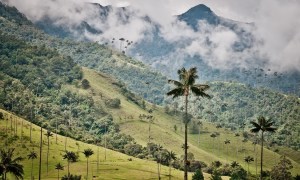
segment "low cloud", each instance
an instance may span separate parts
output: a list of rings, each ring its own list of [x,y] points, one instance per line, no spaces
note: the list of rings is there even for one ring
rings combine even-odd
[[[161,27],[160,35],[168,42],[178,44],[177,48],[172,52],[159,59],[153,59],[154,65],[172,63],[166,58],[172,58],[175,62],[171,66],[181,66],[186,56],[200,56],[206,63],[215,68],[224,69],[228,69],[235,67],[248,68],[255,59],[260,59],[262,62],[256,62],[274,70],[281,71],[295,70],[300,71],[300,29],[300,1],[296,0],[285,1],[277,0],[267,0],[263,1],[255,0],[246,0],[242,2],[238,0],[215,1],[205,0],[178,1],[171,0],[161,1],[157,0],[145,1],[129,0],[125,1],[89,0],[80,1],[76,0],[32,0],[28,1],[16,0],[5,0],[10,5],[15,6],[32,21],[38,21],[46,15],[56,22],[57,25],[68,25],[70,28],[79,24],[84,21],[98,30],[102,30],[103,34],[99,35],[95,35],[85,32],[85,37],[95,41],[99,41],[111,43],[112,38],[118,39],[122,37],[131,41],[137,42],[145,38],[150,38],[151,33],[145,33],[146,31],[151,32],[155,25],[142,19],[147,16],[154,22]],[[192,6],[201,3],[208,5],[218,15],[235,20],[254,23],[252,24],[238,23],[240,27],[252,34],[252,38],[242,37],[252,46],[239,51],[235,47],[236,43],[241,41],[240,36],[233,30],[222,25],[216,26],[210,25],[204,21],[199,22],[200,31],[196,32],[184,23],[177,21],[174,15],[182,13]],[[106,21],[102,21],[99,9],[87,2],[98,2],[105,5],[112,4],[115,6],[129,6],[124,14],[124,18],[129,17],[126,21],[120,21],[120,13],[117,8],[113,8]],[[119,43],[115,43],[114,46],[119,47]]]

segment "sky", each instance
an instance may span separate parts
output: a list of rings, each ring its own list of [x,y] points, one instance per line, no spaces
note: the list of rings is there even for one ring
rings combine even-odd
[[[154,21],[162,26],[162,36],[167,40],[175,43],[182,39],[194,39],[189,45],[179,48],[168,57],[184,58],[178,54],[195,55],[199,55],[205,58],[208,64],[217,68],[226,68],[234,66],[242,67],[247,65],[248,59],[254,56],[266,61],[269,67],[279,71],[300,70],[300,17],[300,0],[290,0],[286,1],[278,0],[178,0],[125,0],[33,0],[1,0],[11,5],[15,6],[31,20],[36,21],[40,19],[45,15],[49,15],[59,24],[69,25],[70,27],[83,21],[87,21],[96,28],[105,28],[104,32],[99,38],[87,33],[84,35],[91,39],[100,41],[104,39],[110,39],[116,34],[136,42],[146,37],[144,32],[152,28],[152,25],[141,20],[141,17],[147,15]],[[174,16],[183,13],[197,4],[204,4],[211,8],[213,12],[219,16],[241,22],[255,24],[254,28],[245,27],[254,37],[255,41],[252,48],[242,52],[236,52],[232,49],[232,45],[240,39],[234,32],[227,28],[221,27],[213,27],[203,22],[199,22],[204,30],[195,33],[186,25],[176,21]],[[136,14],[125,27],[113,14],[109,16],[109,22],[102,22],[99,18],[95,9],[85,2],[95,2],[103,5],[124,6],[134,7],[129,11]],[[212,41],[213,46],[208,46],[203,42],[208,38]],[[180,66],[183,62],[178,58],[176,66]]]

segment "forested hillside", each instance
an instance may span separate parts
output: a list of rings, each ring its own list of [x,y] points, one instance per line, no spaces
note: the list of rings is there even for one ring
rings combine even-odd
[[[15,8],[11,8],[0,3],[0,108],[27,119],[32,123],[39,125],[50,131],[85,142],[97,144],[136,157],[156,160],[158,164],[171,165],[167,158],[169,152],[174,151],[177,155],[177,160],[173,162],[171,166],[183,170],[183,159],[182,154],[184,102],[182,98],[173,99],[165,95],[173,86],[169,85],[166,77],[133,58],[129,57],[107,45],[101,45],[95,42],[82,42],[69,39],[61,39],[50,36],[35,27],[20,13]],[[193,96],[189,97],[189,104],[188,111],[192,116],[192,120],[189,124],[189,146],[191,166],[188,171],[193,171],[202,166],[206,172],[213,173],[214,163],[220,161],[225,165],[221,167],[226,169],[230,161],[243,162],[246,154],[256,156],[256,169],[257,167],[257,156],[256,147],[252,148],[252,143],[256,145],[259,141],[257,136],[249,131],[251,127],[250,121],[254,121],[262,115],[273,120],[278,129],[274,134],[270,134],[265,137],[267,149],[265,155],[266,159],[279,159],[279,154],[288,156],[295,163],[294,176],[299,168],[300,130],[300,102],[298,97],[279,93],[273,90],[257,85],[253,86],[231,81],[225,81],[205,82],[211,87],[207,93],[212,97],[208,99],[197,98]],[[6,130],[10,121],[11,130],[15,130],[16,134],[19,127],[13,115],[5,114],[0,118],[6,120]],[[227,138],[235,139],[235,144],[228,145],[231,151],[236,153],[229,154],[223,145]],[[232,175],[234,167],[227,173],[220,168],[223,175]],[[274,164],[270,163],[265,165],[269,171]],[[254,175],[255,165],[251,164],[250,170]],[[217,138],[216,146],[214,138]]]

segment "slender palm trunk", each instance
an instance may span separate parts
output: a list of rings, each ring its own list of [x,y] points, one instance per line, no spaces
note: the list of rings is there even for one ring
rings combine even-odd
[[[99,145],[97,145],[97,173],[99,173]]]
[[[31,103],[31,109],[30,122],[30,143],[32,143],[32,121],[33,117],[32,106],[32,100]]]
[[[87,180],[88,180],[88,157],[87,159]]]
[[[160,176],[159,167],[159,160],[157,163],[158,176],[158,180],[160,180]]]
[[[169,180],[171,180],[171,160],[169,163]]]
[[[187,122],[188,110],[187,112],[188,104],[188,95],[185,95],[185,117],[184,121],[185,125],[185,134],[184,149],[184,180],[187,180],[188,179],[187,168]]]
[[[33,179],[33,160],[32,158],[31,171],[31,180]]]
[[[48,169],[49,161],[48,163],[49,153],[49,135],[48,137],[48,143],[47,156],[47,177],[48,175]]]
[[[70,176],[70,170],[69,172],[70,161],[68,161],[68,179]]]
[[[263,166],[263,138],[264,140],[263,136],[263,132],[262,130],[261,144],[261,167],[260,180],[262,180]]]
[[[59,169],[58,171],[58,180],[59,180]]]
[[[40,134],[40,150],[39,165],[39,180],[41,180],[41,173],[42,159],[42,127],[41,125]]]

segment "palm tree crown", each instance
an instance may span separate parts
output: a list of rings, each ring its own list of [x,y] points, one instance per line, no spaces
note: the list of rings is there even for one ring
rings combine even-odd
[[[179,81],[173,80],[168,80],[168,82],[173,84],[177,87],[166,94],[169,95],[173,96],[173,98],[175,98],[179,96],[188,96],[190,93],[191,90],[193,94],[197,96],[207,97],[210,98],[210,96],[209,95],[205,93],[205,90],[209,89],[209,86],[207,85],[199,84],[195,84],[196,79],[198,78],[196,66],[192,68],[187,71],[184,67],[177,72],[179,76]]]
[[[274,122],[270,120],[272,119],[267,120],[262,116],[261,115],[258,119],[258,122],[251,121],[251,124],[255,127],[250,130],[250,131],[254,133],[259,133],[257,132],[262,131],[262,133],[267,132],[274,132],[278,129],[274,127],[271,126],[275,123]]]
[[[83,151],[83,155],[84,154],[86,158],[88,158],[92,155],[94,154],[93,150],[89,148],[90,149],[86,149]]]
[[[37,157],[37,153],[33,151],[32,151],[27,155],[28,159],[36,159]]]
[[[64,170],[64,166],[60,163],[59,163],[55,165],[55,169],[58,170]]]
[[[8,151],[2,150],[0,150],[0,171],[2,171],[3,175],[3,179],[6,180],[6,177],[7,173],[12,173],[16,178],[17,179],[23,179],[23,175],[24,173],[23,169],[23,165],[22,165],[18,163],[24,159],[21,157],[19,157],[13,158],[14,148],[10,149],[6,150]]]

